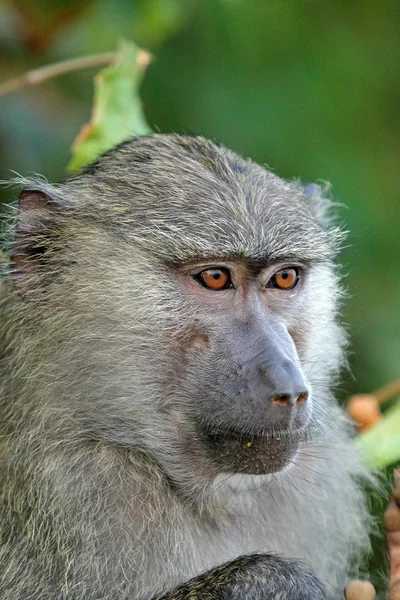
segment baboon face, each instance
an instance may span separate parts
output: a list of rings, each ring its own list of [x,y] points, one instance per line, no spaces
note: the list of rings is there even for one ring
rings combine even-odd
[[[221,473],[275,473],[290,463],[308,432],[316,409],[310,363],[318,355],[329,364],[329,331],[333,300],[331,259],[335,251],[336,236],[316,222],[315,208],[300,186],[285,182],[268,171],[204,139],[173,136],[152,136],[131,141],[100,159],[96,165],[59,187],[64,197],[50,216],[52,237],[57,230],[57,246],[44,252],[54,271],[54,256],[58,257],[57,287],[50,280],[42,257],[40,266],[47,288],[46,299],[54,322],[58,309],[51,297],[69,293],[68,310],[75,311],[73,337],[82,348],[78,366],[86,382],[86,396],[93,398],[85,423],[95,436],[119,441],[155,453],[155,445],[146,425],[151,418],[169,439],[169,447],[190,446],[199,458]],[[26,240],[14,253],[26,271]],[[85,365],[97,365],[97,375],[84,375]],[[41,232],[40,249],[47,234]]]
[[[304,436],[311,416],[312,404],[310,385],[303,372],[296,347],[290,332],[293,315],[300,311],[307,281],[307,266],[300,260],[291,259],[275,262],[216,259],[184,265],[177,275],[191,313],[196,313],[194,324],[183,338],[182,374],[175,394],[191,401],[185,408],[195,427],[197,440],[205,447],[210,457],[223,471],[249,473],[268,473],[281,470],[295,455],[300,441]]]

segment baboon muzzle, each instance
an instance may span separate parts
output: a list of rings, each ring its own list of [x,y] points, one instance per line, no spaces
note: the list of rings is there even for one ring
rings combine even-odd
[[[310,390],[305,380],[294,343],[283,323],[275,322],[271,324],[264,323],[262,328],[248,324],[238,327],[235,333],[215,348],[211,348],[213,372],[202,387],[202,399],[197,405],[203,415],[199,426],[211,452],[221,466],[232,471],[257,473],[274,472],[282,469],[294,455],[304,434],[311,412]]]

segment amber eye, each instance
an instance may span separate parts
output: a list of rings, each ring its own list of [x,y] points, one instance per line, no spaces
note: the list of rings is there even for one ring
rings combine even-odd
[[[200,284],[209,289],[218,291],[227,289],[232,286],[229,270],[224,268],[211,268],[206,270],[205,270],[195,276],[195,278]]]
[[[277,288],[283,290],[290,290],[294,288],[297,284],[299,280],[299,269],[294,267],[285,268],[278,271],[272,276],[267,285],[267,287]]]

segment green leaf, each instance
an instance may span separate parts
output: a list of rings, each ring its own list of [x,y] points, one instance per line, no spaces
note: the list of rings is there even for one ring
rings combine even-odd
[[[131,137],[150,133],[151,129],[145,119],[139,94],[139,89],[145,69],[150,59],[150,55],[146,52],[137,48],[133,42],[122,41],[118,52],[116,63],[100,71],[95,78],[94,104],[90,122],[83,127],[72,148],[72,157],[67,168],[69,172],[74,172],[83,166],[94,161],[101,154],[121,142]]]
[[[385,412],[383,419],[372,428],[358,436],[357,443],[371,468],[382,468],[396,463],[400,461],[400,400],[392,408]]]

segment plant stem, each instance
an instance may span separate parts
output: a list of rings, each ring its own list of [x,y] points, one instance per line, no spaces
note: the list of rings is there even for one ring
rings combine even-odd
[[[61,75],[84,69],[111,64],[118,59],[118,53],[114,52],[109,52],[98,54],[85,56],[73,59],[53,63],[27,72],[22,75],[0,84],[0,97],[10,93],[31,85],[38,85],[45,81]]]

